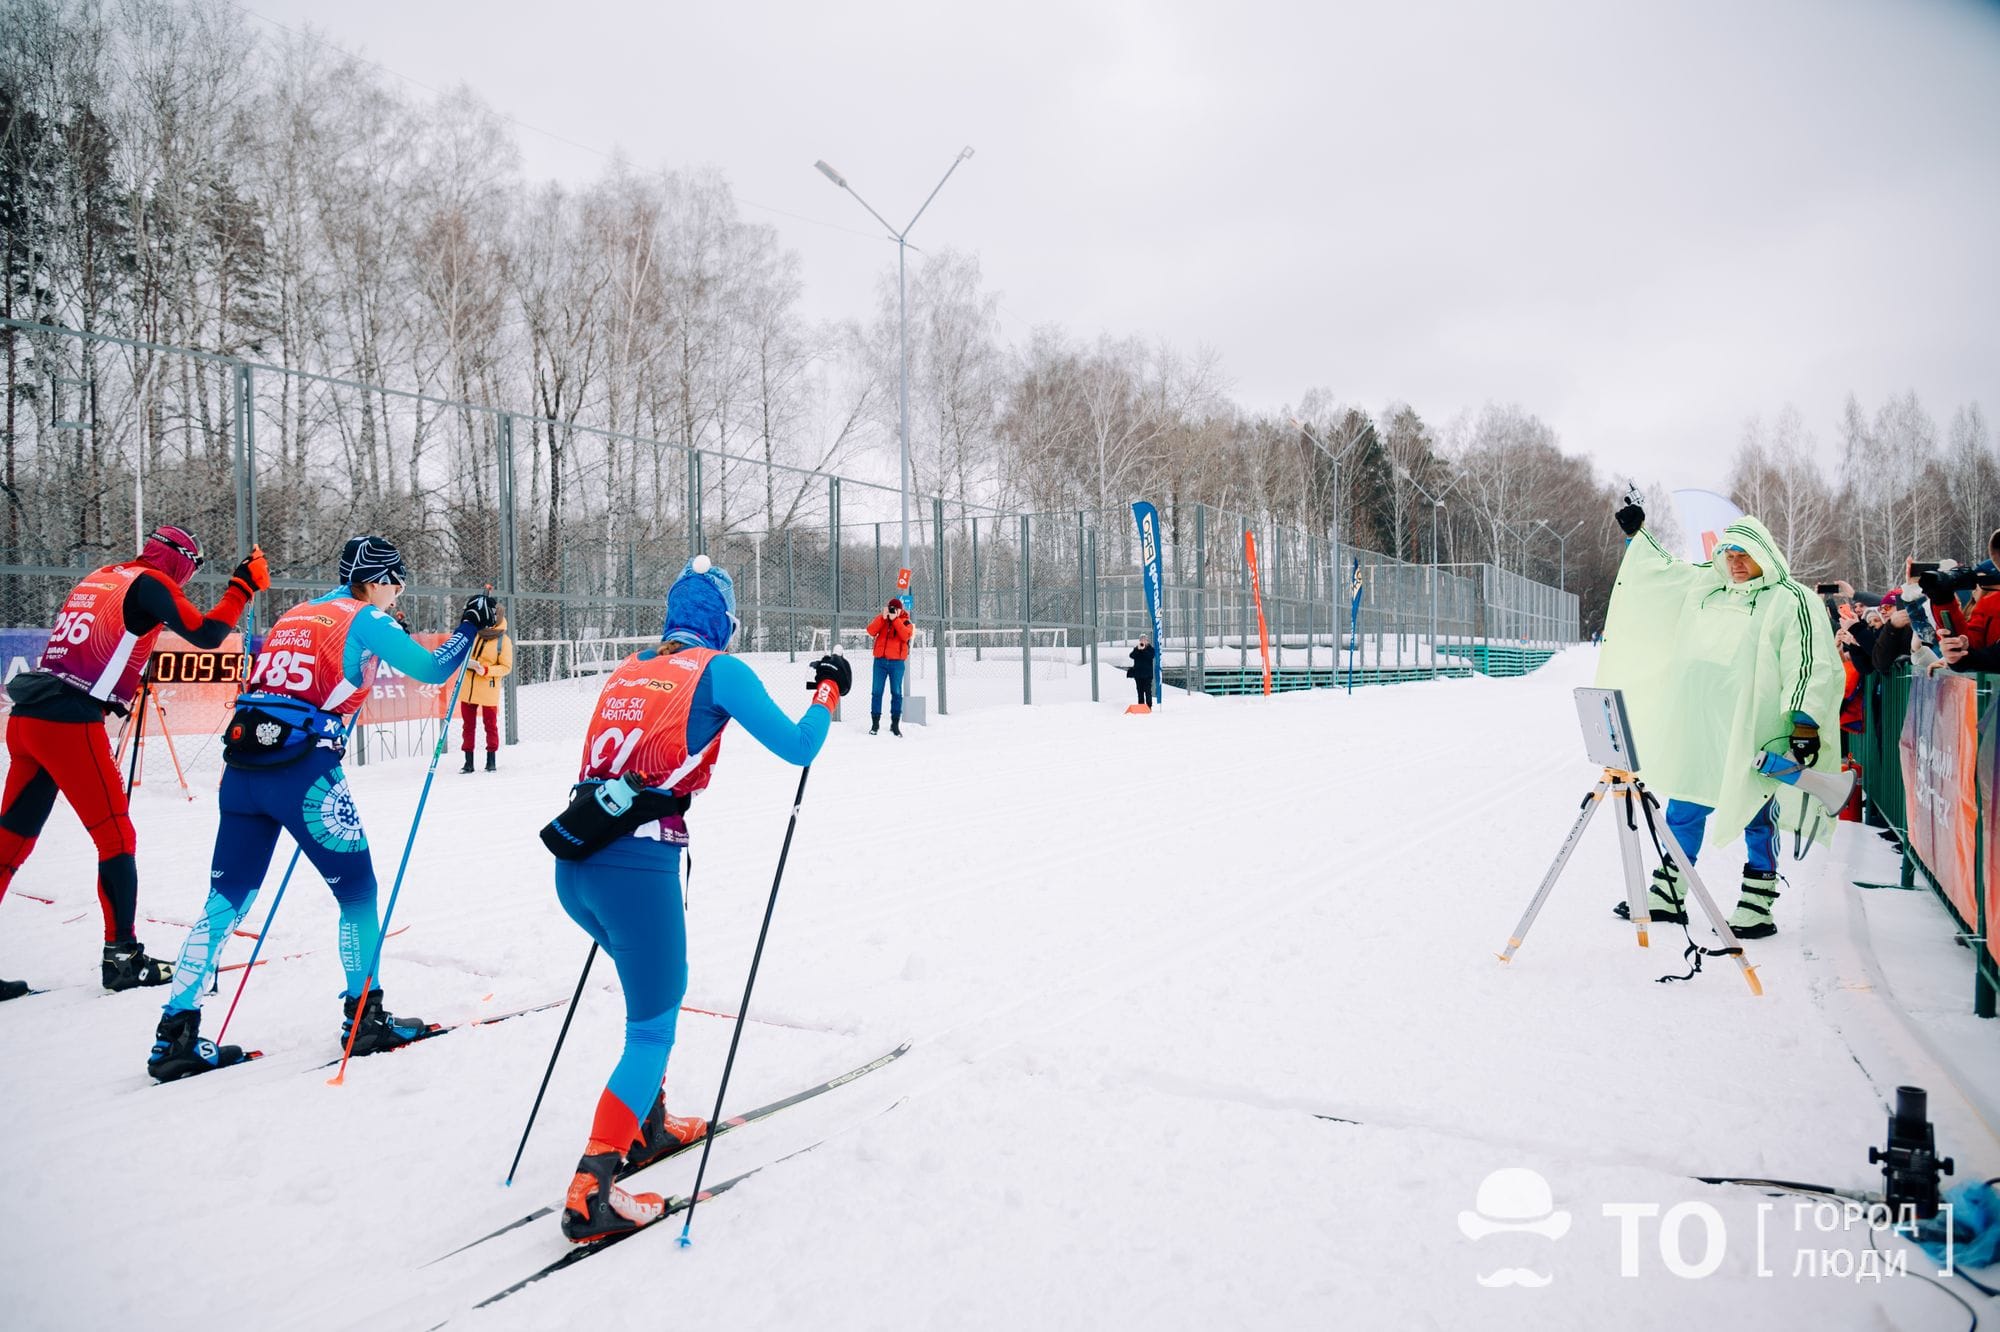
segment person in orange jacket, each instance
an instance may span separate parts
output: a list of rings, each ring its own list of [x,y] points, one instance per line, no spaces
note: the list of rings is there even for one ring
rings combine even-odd
[[[903,707],[903,682],[914,628],[900,598],[891,597],[884,612],[876,616],[866,628],[872,642],[874,658],[871,694],[871,735],[879,734],[884,684],[889,684],[891,694],[890,729],[892,735],[901,736],[899,721]]]

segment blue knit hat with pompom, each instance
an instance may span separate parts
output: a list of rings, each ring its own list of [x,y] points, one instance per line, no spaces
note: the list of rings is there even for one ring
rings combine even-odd
[[[697,555],[688,562],[667,593],[663,641],[718,650],[726,649],[737,627],[733,581],[728,573],[712,564],[707,555]]]

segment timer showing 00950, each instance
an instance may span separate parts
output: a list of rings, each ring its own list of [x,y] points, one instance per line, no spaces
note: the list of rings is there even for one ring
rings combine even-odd
[[[245,677],[248,655],[238,652],[162,651],[150,655],[148,673],[154,683],[213,683],[240,684]]]

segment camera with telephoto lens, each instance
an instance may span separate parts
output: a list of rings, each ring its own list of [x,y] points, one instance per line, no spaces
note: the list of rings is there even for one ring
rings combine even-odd
[[[1933,1126],[1927,1118],[1927,1092],[1915,1086],[1898,1086],[1895,1107],[1889,1118],[1887,1147],[1869,1149],[1869,1163],[1883,1165],[1885,1203],[1899,1214],[1906,1205],[1918,1218],[1927,1219],[1936,1215],[1940,1207],[1939,1177],[1955,1173],[1954,1159],[1937,1157]]]

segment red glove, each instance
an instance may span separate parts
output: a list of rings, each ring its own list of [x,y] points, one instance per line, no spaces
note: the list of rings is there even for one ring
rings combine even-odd
[[[253,545],[252,553],[237,565],[231,580],[232,584],[239,586],[246,601],[270,587],[270,577],[267,560],[260,546]]]

